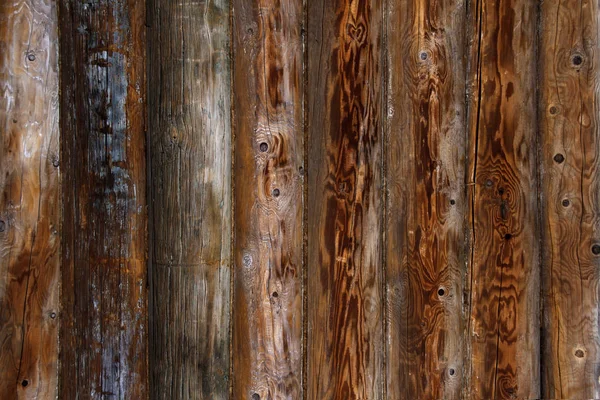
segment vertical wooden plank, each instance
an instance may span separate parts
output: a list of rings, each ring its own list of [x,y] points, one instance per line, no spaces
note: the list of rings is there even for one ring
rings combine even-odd
[[[383,326],[382,209],[383,205],[382,180],[383,143],[381,114],[382,94],[382,1],[376,0],[308,0],[308,143],[308,253],[307,278],[308,314],[307,395],[309,399],[382,399],[384,385],[383,354]]]
[[[144,3],[133,0],[70,1],[60,0],[59,5],[61,49],[61,161],[63,168],[62,194],[64,199],[62,257],[62,300],[60,398],[120,398],[143,399],[148,396],[147,353],[146,261],[147,237],[145,146],[145,52]]]
[[[235,175],[235,256],[233,345],[233,399],[298,399],[302,397],[302,343],[303,209],[304,128],[303,119],[303,55],[302,43],[303,5],[301,0],[233,0],[234,83]]]
[[[387,396],[391,399],[457,399],[462,392],[464,374],[463,362],[465,347],[464,338],[466,315],[463,311],[463,296],[466,260],[465,233],[466,200],[465,179],[466,112],[465,99],[466,51],[465,34],[466,12],[465,3],[460,0],[441,2],[388,0],[386,27],[387,48],[387,134],[385,147],[387,200],[386,217],[386,270],[387,342]]]
[[[151,0],[148,7],[149,113],[149,157],[151,205],[151,339],[152,397],[158,399],[227,399],[229,394],[229,369],[231,198],[230,68],[229,56],[229,2],[225,0]]]
[[[600,14],[598,2],[586,0],[549,0],[541,3],[540,96],[539,111],[541,138],[540,164],[542,169],[543,253],[544,305],[543,332],[543,398],[600,398],[600,354],[599,309],[600,205],[600,185],[597,178],[600,173],[600,108],[599,104]]]
[[[54,1],[20,1],[0,1],[0,297],[0,399],[54,399],[56,395],[58,350],[59,230],[59,215],[58,133],[58,80],[57,15]]]
[[[535,104],[537,3],[529,0],[474,0],[470,6],[469,27],[470,49],[468,81],[469,130],[468,173],[471,253],[469,257],[470,315],[468,330],[470,345],[470,398],[479,399],[502,398],[539,398],[539,239],[537,227],[536,139],[537,131]]]

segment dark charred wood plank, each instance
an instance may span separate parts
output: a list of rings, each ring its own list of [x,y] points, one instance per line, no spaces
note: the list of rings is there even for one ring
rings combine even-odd
[[[231,200],[230,64],[229,59],[229,3],[225,0],[208,1],[202,0],[150,0],[148,4],[149,158],[151,209],[150,353],[152,397],[158,399],[227,399],[229,394],[229,368]]]
[[[60,0],[59,7],[61,42],[61,146],[63,211],[61,315],[60,399],[97,398],[145,399],[148,395],[146,270],[147,236],[145,145],[145,52],[144,3],[133,0],[78,2]]]
[[[600,12],[598,3],[587,0],[547,0],[541,5],[540,62],[540,91],[539,114],[541,137],[540,153],[542,200],[542,208],[544,303],[542,362],[543,398],[583,399],[600,397],[600,382],[598,378],[600,363],[599,293],[600,221],[600,141],[599,74]]]
[[[56,399],[58,350],[60,211],[59,198],[58,60],[57,31],[58,21],[54,1],[0,1],[0,334],[0,398],[8,400],[17,398],[38,399]]]
[[[381,115],[382,95],[382,2],[378,0],[310,0],[307,5],[308,23],[307,98],[308,102],[308,174],[307,321],[307,399],[382,399],[384,390],[383,351],[383,249],[382,240],[383,194],[382,190],[383,128]]]
[[[234,0],[233,5],[234,96],[235,146],[235,257],[233,341],[233,399],[300,399],[302,395],[302,343],[303,211],[304,126],[303,121],[303,53],[302,42],[303,4],[301,0]]]
[[[467,356],[470,366],[470,381],[468,398],[481,399],[540,398],[539,375],[539,240],[537,222],[537,155],[536,92],[536,39],[537,3],[525,0],[473,0],[469,7],[469,28],[468,117],[469,145],[468,185],[471,252],[468,259],[470,292],[468,339],[471,353]]]
[[[386,222],[386,241],[387,371],[387,396],[391,399],[458,399],[463,389],[466,314],[462,311],[466,260],[465,233],[466,200],[465,179],[466,112],[465,101],[466,46],[465,39],[466,8],[462,1],[437,2],[388,0],[386,27],[387,71],[386,178],[387,195]]]

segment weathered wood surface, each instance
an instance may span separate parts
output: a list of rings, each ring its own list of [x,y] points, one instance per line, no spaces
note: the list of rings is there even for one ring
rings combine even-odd
[[[158,399],[226,399],[229,394],[229,368],[231,200],[230,64],[229,59],[229,4],[227,0],[205,1],[189,1],[151,0],[148,5],[149,159],[151,206],[151,312],[151,378],[152,397]]]
[[[304,156],[302,27],[303,23],[303,4],[301,0],[283,0],[274,2],[265,0],[235,0],[233,4],[234,104],[235,155],[234,181],[235,193],[235,253],[233,319],[233,398],[248,399],[298,399],[302,397],[302,328],[303,314],[302,291],[303,265],[303,181]]]
[[[146,278],[147,230],[145,152],[145,52],[144,3],[133,0],[108,0],[83,2],[64,0],[59,2],[61,88],[61,156],[63,213],[62,234],[62,264],[59,399],[92,398],[145,399],[148,395],[147,362],[147,323]]]
[[[378,0],[310,0],[307,5],[308,27],[307,105],[308,109],[308,208],[307,287],[307,399],[382,399],[384,390],[383,301],[382,191],[383,129],[381,114],[382,96],[382,2]]]
[[[600,383],[598,375],[600,360],[599,304],[600,210],[598,177],[600,173],[600,137],[599,74],[600,12],[598,2],[584,0],[549,0],[542,3],[539,67],[540,96],[539,111],[541,138],[540,152],[542,201],[544,304],[542,362],[543,398],[579,399],[600,397]]]
[[[387,398],[392,399],[458,399],[463,390],[465,338],[465,314],[462,309],[465,272],[465,216],[467,210],[465,184],[465,71],[465,34],[466,12],[465,3],[460,0],[437,3],[390,0],[387,8],[386,23],[387,63],[386,184],[387,190],[386,233],[387,381]]]
[[[506,398],[532,399],[539,398],[539,305],[540,301],[539,262],[540,253],[537,220],[537,175],[536,72],[536,37],[537,3],[527,0],[473,0],[469,7],[469,44],[468,99],[469,115],[468,180],[470,251],[468,258],[469,310],[468,332],[469,350],[467,357],[470,371],[467,397],[475,399]]]
[[[59,295],[59,269],[60,223],[58,155],[59,148],[58,109],[58,60],[56,7],[52,1],[0,1],[0,256],[0,398],[8,400],[19,398],[36,399],[52,399],[56,397],[57,375]]]

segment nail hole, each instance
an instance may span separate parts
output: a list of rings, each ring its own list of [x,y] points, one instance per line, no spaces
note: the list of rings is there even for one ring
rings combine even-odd
[[[600,253],[600,245],[598,244],[596,244],[592,246],[592,253],[595,255],[599,255]]]
[[[56,158],[55,157],[52,161],[52,165],[56,168],[59,166],[59,160]]]
[[[300,175],[304,175],[304,169],[301,165],[299,168],[299,173]]]
[[[498,192],[499,192],[500,195],[503,195],[505,191],[504,188],[499,188]]]
[[[504,237],[506,241],[507,240],[509,240],[513,237],[512,236],[510,233],[506,233]]]
[[[456,375],[455,374],[455,370],[452,368],[450,368],[449,371],[448,370],[450,376]]]
[[[450,202],[451,205],[455,205],[456,203],[457,202],[453,199],[451,199]]]
[[[278,189],[274,189],[272,192],[272,193],[274,197],[278,197],[280,194],[280,190]]]
[[[492,180],[489,180],[489,178],[486,182],[486,186],[489,187],[491,187],[493,184]]]
[[[563,161],[564,163],[564,156],[562,154],[558,153],[553,158],[556,163],[561,164]]]
[[[34,53],[29,53],[27,57],[29,61],[33,62],[34,60],[35,62],[36,57]]]
[[[4,232],[6,228],[6,225],[4,221],[2,220],[0,220],[0,232]]]
[[[255,392],[252,396],[252,400],[260,400],[260,395],[256,393]]]
[[[17,119],[13,119],[12,121],[13,123],[17,123],[18,122]]]
[[[429,55],[425,52],[421,52],[420,55],[420,59],[423,60],[427,60],[428,56]]]
[[[24,379],[26,380],[23,380],[21,384],[22,384],[23,387],[29,386],[27,385],[29,384],[28,380]]]
[[[276,291],[272,293],[272,297],[277,298],[278,297],[278,293]]]
[[[444,288],[439,288],[438,291],[438,295],[440,296],[444,296],[445,292]]]
[[[261,152],[266,152],[268,149],[268,144],[265,142],[261,142],[263,143],[260,143],[259,147]]]
[[[54,312],[53,311],[50,315],[50,317],[51,319],[55,319],[57,314]]]
[[[583,63],[583,59],[581,55],[575,55],[574,57],[573,55],[572,61],[573,65],[578,66],[582,64]]]
[[[584,353],[581,349],[577,349],[575,352],[575,356],[579,358],[583,358],[584,357]]]
[[[247,31],[248,34],[251,35],[253,34],[253,30],[252,28],[248,28]]]
[[[549,110],[550,114],[553,115],[557,114],[558,110],[557,107],[553,106],[551,106]]]
[[[568,199],[564,199],[563,201],[562,199],[562,203],[563,207],[568,207],[570,205],[570,201]]]

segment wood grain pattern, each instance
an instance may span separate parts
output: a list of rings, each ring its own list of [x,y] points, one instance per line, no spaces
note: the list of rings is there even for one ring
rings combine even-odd
[[[0,297],[0,398],[7,400],[20,398],[35,399],[54,399],[56,395],[58,350],[59,250],[60,242],[59,223],[58,120],[58,101],[57,16],[54,1],[0,1]]]
[[[60,388],[59,399],[92,398],[145,399],[148,395],[147,362],[147,327],[146,274],[147,235],[145,145],[145,52],[144,3],[133,0],[109,0],[77,2],[62,0],[59,4],[61,75],[61,146],[63,213],[62,259]]]
[[[151,205],[151,347],[152,397],[158,399],[226,399],[229,394],[229,369],[231,198],[230,64],[229,59],[229,3],[225,0],[187,0],[175,2],[167,0],[151,0],[148,7],[149,113],[149,157]]]
[[[463,1],[438,2],[426,0],[412,2],[389,0],[386,21],[387,65],[386,184],[387,188],[386,229],[386,305],[388,313],[387,325],[387,396],[391,399],[455,399],[461,396],[465,374],[463,366],[465,325],[463,298],[465,271],[465,217],[467,208],[465,184],[465,71],[465,35],[466,9]]]
[[[235,258],[233,344],[234,357],[233,374],[233,399],[298,399],[302,397],[302,348],[303,208],[304,129],[303,118],[303,62],[302,43],[303,5],[301,0],[234,0],[233,5],[234,98],[235,144]]]
[[[312,399],[382,399],[384,387],[383,352],[383,304],[382,231],[381,227],[383,199],[382,186],[382,122],[381,118],[382,80],[382,3],[378,0],[309,0],[308,5],[308,92],[308,209],[307,320],[308,326],[307,349],[307,398]]]
[[[598,375],[600,370],[599,290],[600,222],[600,184],[598,180],[600,172],[600,138],[599,74],[600,12],[598,3],[586,0],[550,0],[542,2],[539,72],[540,92],[539,111],[541,138],[540,152],[542,201],[544,304],[543,330],[544,334],[542,372],[544,398],[567,398],[571,399],[600,398],[600,383]]]
[[[539,397],[539,237],[537,232],[536,135],[535,87],[536,83],[536,36],[537,4],[526,0],[476,0],[470,5],[469,26],[470,49],[468,81],[469,130],[468,171],[471,254],[469,258],[470,316],[468,331],[471,352],[468,356],[470,371],[469,399],[507,398],[530,399]]]

